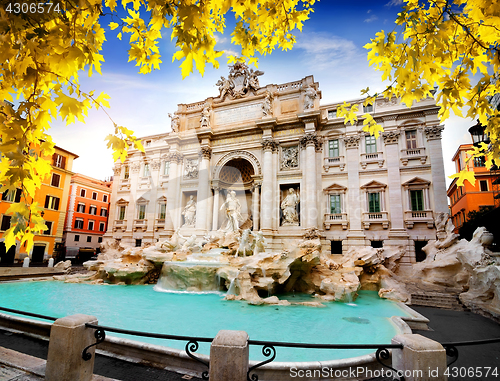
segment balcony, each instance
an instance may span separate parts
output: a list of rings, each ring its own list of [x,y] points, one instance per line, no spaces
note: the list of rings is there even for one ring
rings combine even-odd
[[[389,227],[389,223],[388,212],[384,211],[380,212],[365,212],[363,213],[363,217],[362,224],[363,222],[364,229],[368,230],[369,229],[371,224],[382,224],[383,229],[387,229]]]
[[[325,228],[325,229],[329,230],[332,224],[333,225],[342,225],[342,229],[345,230],[349,227],[348,226],[347,213],[340,213],[336,214],[325,214],[324,224]]]
[[[324,158],[324,168],[325,172],[328,172],[330,167],[339,167],[342,172],[345,168],[345,161],[344,156],[339,156],[335,157],[328,157]]]
[[[427,156],[425,151],[425,147],[420,148],[410,149],[405,149],[401,150],[401,161],[404,166],[406,166],[410,160],[420,160],[421,164],[425,164],[427,159]]]
[[[155,231],[158,232],[160,230],[164,230],[165,226],[165,219],[163,218],[159,218],[155,220]]]
[[[405,214],[404,218],[407,229],[412,229],[415,223],[426,223],[428,228],[431,229],[434,227],[434,223],[433,214],[432,210],[427,210],[423,211],[405,211]]]
[[[119,231],[126,232],[127,220],[115,220],[113,230],[114,232]]]
[[[121,179],[120,182],[119,189],[117,190],[122,191],[129,191],[130,189],[130,179]]]
[[[147,229],[147,219],[135,219],[134,222],[133,230],[134,232],[139,231],[146,231]]]
[[[382,168],[384,163],[383,153],[381,152],[377,152],[373,153],[362,153],[361,156],[360,163],[363,169],[367,169],[366,168],[368,164],[374,164],[372,163],[378,164],[379,168]]]

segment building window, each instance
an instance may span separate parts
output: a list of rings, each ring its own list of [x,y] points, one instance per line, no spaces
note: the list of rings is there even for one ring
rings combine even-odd
[[[383,248],[383,241],[381,240],[372,240],[371,243],[371,247],[374,248]]]
[[[406,141],[407,149],[416,149],[417,147],[417,139],[416,130],[410,130],[406,131]]]
[[[45,205],[43,206],[47,209],[49,209],[58,210],[60,201],[61,200],[57,197],[47,195],[45,201]]]
[[[80,238],[80,235],[76,235],[75,234],[74,239],[75,242],[79,242]]]
[[[342,241],[340,240],[332,240],[331,243],[331,254],[342,254]]]
[[[85,189],[81,189],[80,194],[81,197],[85,197],[86,195],[86,190]]]
[[[97,207],[92,205],[89,208],[89,214],[96,215],[97,211]]]
[[[339,143],[338,139],[334,139],[336,140],[329,140],[329,157],[338,157],[339,155]]]
[[[75,220],[75,224],[74,228],[77,229],[83,229],[83,219],[77,219]]]
[[[119,209],[119,220],[123,220],[125,219],[125,215],[126,207],[124,206],[120,206]]]
[[[129,166],[125,166],[124,171],[124,179],[128,179],[129,177]]]
[[[170,162],[169,161],[165,161],[164,164],[164,170],[163,174],[165,175],[169,175]]]
[[[137,247],[141,247],[142,245],[142,239],[136,239],[136,243],[135,246]]]
[[[371,104],[367,104],[369,105],[363,105],[363,111],[364,113],[368,113],[373,112],[373,105]]]
[[[100,212],[100,216],[106,217],[107,215],[107,209],[105,208],[101,208]]]
[[[103,202],[107,202],[108,200],[108,196],[107,195],[103,195]]]
[[[338,214],[342,213],[341,208],[341,202],[340,195],[338,194],[333,194],[331,195],[330,196],[330,214]]]
[[[11,216],[3,215],[2,218],[0,229],[0,230],[5,231],[9,229],[10,228]]]
[[[474,167],[485,167],[485,157],[483,156],[479,157],[475,157],[474,160]]]
[[[336,109],[334,110],[328,110],[328,119],[336,118],[337,116],[337,111]]]
[[[93,200],[97,200],[97,195],[99,195],[95,192],[92,193],[92,198]]]
[[[365,139],[366,153],[376,153],[377,151],[376,140],[375,136],[366,136]]]
[[[88,221],[88,230],[94,230],[94,221]]]
[[[480,180],[480,191],[483,192],[487,192],[488,190],[488,181],[486,180]]]
[[[372,213],[378,213],[381,211],[380,202],[380,193],[376,192],[378,193],[368,193],[369,212]]]
[[[53,166],[60,168],[65,169],[66,159],[65,157],[60,155],[56,153],[54,153],[52,159],[53,157]]]
[[[98,243],[102,243],[103,239],[102,237],[98,237]]]
[[[83,203],[79,203],[77,207],[77,212],[80,213],[85,213],[85,204]]]
[[[148,177],[150,176],[150,172],[149,165],[147,162],[145,165],[144,163],[143,177]]]
[[[140,204],[142,205],[138,205],[138,219],[141,220],[145,219],[146,205],[144,204]]]
[[[7,191],[3,192],[2,196],[2,200],[5,201],[11,202],[13,201],[17,203],[20,202],[22,191],[21,189],[17,189],[14,191],[15,190]]]
[[[151,141],[149,140],[145,142],[145,146],[148,147],[152,146],[151,145]]]
[[[62,177],[58,174],[54,173],[53,172],[51,182],[51,186],[58,187],[59,187],[60,183],[60,178]]]
[[[105,224],[104,222],[100,222],[99,227],[99,231],[104,232],[105,230]]]
[[[45,221],[45,225],[46,225],[48,229],[43,232],[44,235],[51,235],[52,222],[50,221]]]
[[[427,245],[428,241],[414,241],[415,247],[415,256],[416,262],[421,262],[425,260],[426,258],[426,254],[423,250],[423,248]]]
[[[161,203],[159,206],[159,213],[158,217],[160,220],[164,220],[166,217],[166,205],[165,203]]]
[[[87,236],[87,242],[90,242],[88,243],[92,242],[92,236]]]
[[[410,190],[410,195],[411,211],[422,211],[424,210],[423,199],[423,191],[421,190]]]

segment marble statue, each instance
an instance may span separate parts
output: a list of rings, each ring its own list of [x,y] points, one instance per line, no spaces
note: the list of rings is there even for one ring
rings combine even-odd
[[[179,236],[185,239],[185,241],[181,248],[181,251],[198,251],[202,248],[197,244],[196,239],[196,234],[191,235],[189,238],[182,237],[179,233]]]
[[[243,221],[243,218],[241,214],[241,205],[239,201],[236,197],[235,191],[230,190],[227,194],[225,202],[221,206],[220,210],[225,210],[226,214],[226,221],[221,230],[228,232],[233,232],[238,231],[239,227],[239,223]]]
[[[243,257],[247,255],[247,252],[251,252],[251,242],[252,244],[250,237],[250,229],[244,229],[241,236],[239,239],[239,245],[235,255],[235,257],[242,256],[244,256]]]
[[[253,245],[252,243],[253,251],[253,255],[256,255],[262,252],[265,252],[265,239],[262,231],[256,231],[258,232],[253,232],[251,233],[254,238]]]
[[[272,116],[273,112],[272,111],[272,95],[268,90],[266,93],[266,96],[262,104],[262,111],[264,116]]]
[[[256,90],[261,87],[260,86],[258,76],[262,75],[265,73],[263,72],[258,70],[254,71],[253,69],[249,69],[248,74],[248,86],[254,90]]]
[[[215,84],[220,87],[219,88],[220,96],[221,100],[224,100],[225,95],[229,93],[231,93],[230,92],[234,86],[232,83],[223,76],[221,76],[221,79]]]
[[[209,103],[205,103],[202,111],[202,115],[200,120],[200,124],[202,128],[209,128],[210,126],[210,111],[211,107]]]
[[[196,216],[196,203],[194,200],[194,196],[191,195],[189,200],[186,205],[181,214],[184,218],[184,222],[183,227],[194,227]]]
[[[292,147],[284,147],[282,151],[282,154],[281,169],[287,169],[298,168],[299,164],[299,160],[298,156],[299,152],[297,145]]]
[[[198,161],[195,159],[189,159],[186,161],[185,168],[185,173],[184,177],[187,178],[193,178],[193,179],[198,177]]]
[[[304,94],[304,109],[313,109],[314,107],[314,101],[317,96],[317,92],[316,91],[313,87],[309,86],[307,86],[304,90],[303,88]]]
[[[283,217],[282,226],[299,226],[299,220],[297,212],[296,207],[300,200],[298,193],[296,193],[294,189],[290,188],[287,195],[281,204],[281,208],[283,213]]]
[[[172,114],[169,113],[168,115],[171,119],[171,126],[172,132],[177,133],[179,129],[179,126],[180,122],[179,117],[176,113]]]

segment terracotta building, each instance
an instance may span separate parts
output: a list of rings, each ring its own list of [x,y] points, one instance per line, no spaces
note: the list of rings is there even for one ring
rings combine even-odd
[[[109,206],[111,195],[111,182],[102,181],[80,174],[76,174],[71,178],[70,195],[68,202],[68,212],[66,218],[64,232],[64,239],[66,251],[66,258],[71,258],[76,257],[81,248],[97,250],[99,248],[103,235],[107,229],[108,222]]]
[[[447,193],[450,200],[451,217],[457,232],[466,220],[470,211],[476,211],[495,206],[495,192],[498,185],[494,184],[495,179],[498,177],[498,173],[487,169],[483,158],[477,158],[470,160],[467,151],[473,150],[473,144],[461,144],[452,159],[455,163],[457,173],[465,168],[469,171],[473,171],[475,175],[476,181],[474,185],[465,180],[463,187],[457,187],[457,181],[456,177],[448,188]]]
[[[56,146],[52,159],[52,170],[50,175],[43,181],[40,189],[36,193],[33,201],[44,207],[42,215],[48,228],[43,234],[34,236],[34,245],[28,254],[23,244],[22,248],[18,241],[16,246],[7,251],[3,242],[2,233],[10,228],[11,215],[5,214],[13,202],[19,202],[21,198],[21,193],[19,189],[17,192],[5,192],[0,203],[0,263],[5,264],[13,263],[14,260],[23,260],[26,256],[30,257],[31,262],[37,263],[42,262],[52,256],[57,254],[61,247],[63,236],[63,230],[69,193],[70,179],[74,172],[71,172],[73,160],[79,157],[77,155]]]

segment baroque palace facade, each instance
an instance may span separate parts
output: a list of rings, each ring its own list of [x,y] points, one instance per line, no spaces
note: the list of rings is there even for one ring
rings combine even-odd
[[[242,209],[238,211],[240,229],[248,227],[263,231],[269,249],[282,250],[311,227],[320,229],[324,253],[344,254],[351,246],[401,247],[405,250],[404,263],[415,263],[415,256],[428,241],[436,238],[435,213],[448,211],[441,142],[442,126],[437,118],[438,108],[432,98],[416,103],[410,110],[396,100],[379,99],[364,111],[361,99],[349,102],[360,106],[359,123],[344,125],[344,119],[336,116],[337,104],[320,105],[321,93],[312,76],[290,83],[260,87],[258,77],[264,73],[250,69],[243,64],[231,65],[228,79],[222,77],[218,83],[220,96],[189,104],[181,104],[172,116],[172,131],[142,138],[145,154],[131,148],[127,161],[115,165],[108,230],[105,237],[118,239],[131,246],[140,246],[170,237],[176,229],[184,236],[195,234],[200,238],[211,232],[224,229],[228,222],[226,204],[235,197]],[[385,129],[378,139],[364,132],[361,114],[368,111]]]

